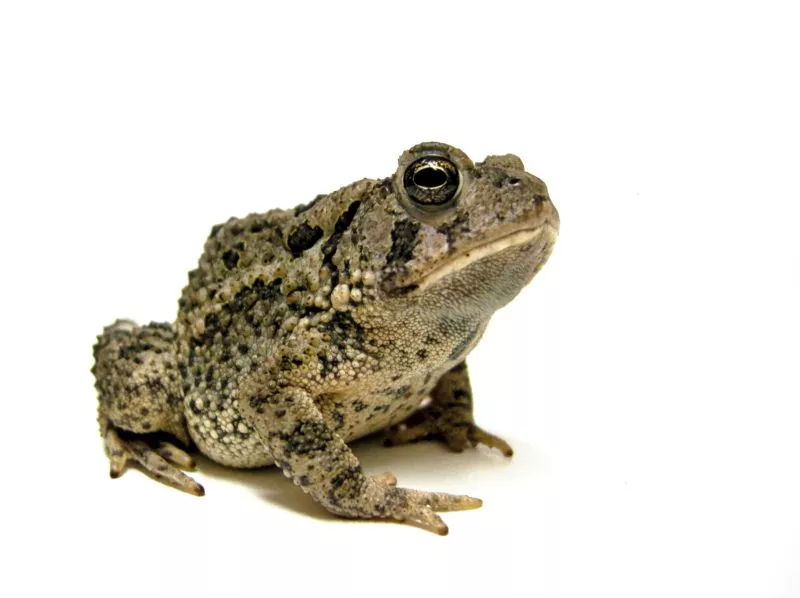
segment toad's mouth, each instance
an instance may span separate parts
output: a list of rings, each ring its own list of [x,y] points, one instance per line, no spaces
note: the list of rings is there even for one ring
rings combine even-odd
[[[477,245],[467,247],[457,252],[442,264],[412,285],[415,291],[422,291],[450,274],[460,271],[481,260],[512,248],[527,245],[541,245],[543,250],[539,252],[541,265],[546,261],[558,236],[558,229],[548,222],[537,227],[520,229],[514,231]]]

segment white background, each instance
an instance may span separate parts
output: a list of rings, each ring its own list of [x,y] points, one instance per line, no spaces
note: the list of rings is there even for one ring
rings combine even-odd
[[[5,2],[0,9],[0,210],[2,262],[2,571],[2,595],[158,596],[437,595],[797,598],[800,594],[800,401],[798,368],[800,319],[798,19],[790,2],[549,3],[331,3]],[[409,526],[334,519],[275,471],[235,473],[202,459],[196,477],[208,490],[202,500],[156,484],[134,469],[112,483],[96,426],[90,347],[103,325],[122,315],[141,321],[174,319],[178,295],[213,223],[250,212],[292,206],[361,178],[391,175],[401,151],[422,140],[445,140],[480,160],[488,153],[516,153],[547,183],[562,220],[562,233],[551,262],[514,303],[497,315],[470,362],[480,424],[510,440],[518,452],[510,461],[484,449],[457,456],[434,444],[384,450],[376,440],[355,447],[369,473],[392,470],[406,486],[482,496],[484,509],[443,515],[452,531],[445,539]]]

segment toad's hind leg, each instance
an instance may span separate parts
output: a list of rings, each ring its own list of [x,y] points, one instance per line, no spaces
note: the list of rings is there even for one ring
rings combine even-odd
[[[203,488],[180,470],[194,468],[194,462],[188,454],[163,438],[158,442],[151,441],[160,435],[169,434],[188,446],[189,440],[184,417],[182,384],[176,356],[175,333],[170,325],[153,323],[140,327],[129,321],[120,320],[103,330],[94,348],[95,364],[94,371],[98,393],[98,422],[110,461],[110,475],[115,478],[122,474],[128,461],[135,462],[150,475],[157,480],[195,495],[204,495]]]

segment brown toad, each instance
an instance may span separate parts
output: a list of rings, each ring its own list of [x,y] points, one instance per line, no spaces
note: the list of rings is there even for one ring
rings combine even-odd
[[[94,351],[100,427],[111,462],[111,477],[119,476],[130,458],[157,479],[199,496],[204,489],[179,470],[193,468],[192,458],[182,450],[149,434],[167,433],[225,466],[248,468],[273,464],[332,513],[352,518],[391,518],[410,521],[443,535],[448,529],[435,511],[477,508],[482,503],[476,498],[398,488],[391,473],[368,478],[346,442],[387,428],[389,445],[435,436],[457,451],[482,443],[511,456],[509,444],[475,425],[465,357],[480,339],[492,314],[518,294],[546,262],[557,236],[560,221],[543,182],[525,171],[521,160],[514,155],[490,156],[476,165],[459,149],[438,143],[422,143],[402,154],[395,175],[382,180],[362,180],[294,209],[254,214],[213,227],[199,262],[180,298],[177,323],[140,325],[119,320],[101,333]]]

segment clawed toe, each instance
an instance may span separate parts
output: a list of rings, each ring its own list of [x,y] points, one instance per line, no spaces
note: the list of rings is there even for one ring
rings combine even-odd
[[[158,480],[166,483],[191,494],[202,497],[205,493],[203,487],[185,474],[159,454],[156,449],[151,448],[144,440],[133,440],[128,443],[131,452],[131,456],[151,475]]]
[[[482,444],[488,447],[498,449],[504,456],[509,457],[513,456],[513,449],[506,441],[499,437],[487,432],[476,426],[474,426],[470,431],[469,436],[474,445]]]
[[[387,495],[385,515],[401,521],[412,523],[440,535],[448,534],[448,527],[436,512],[453,511],[475,509],[482,505],[482,500],[468,496],[392,487],[388,490]]]
[[[429,506],[435,511],[441,512],[450,511],[472,510],[482,506],[482,500],[477,498],[464,495],[455,495],[446,493],[430,492],[406,489],[405,491],[408,497],[415,503]]]
[[[181,469],[187,471],[192,471],[196,468],[196,464],[193,458],[188,453],[168,442],[162,441],[156,450],[159,455],[172,464]]]
[[[413,514],[400,519],[400,520],[415,524],[427,530],[442,536],[449,534],[449,529],[440,516],[435,513],[430,507],[423,507]]]
[[[401,424],[393,427],[388,431],[384,440],[384,446],[396,446],[410,443],[429,438],[436,437],[443,440],[448,447],[455,452],[462,452],[466,449],[482,444],[490,448],[498,449],[505,456],[510,458],[513,454],[513,449],[505,440],[486,431],[472,423],[464,423],[456,425],[450,424],[446,425],[442,422],[437,422],[433,417],[411,425]]]
[[[110,462],[110,477],[116,478],[122,475],[129,460],[136,461],[148,475],[161,482],[196,496],[203,496],[205,492],[202,486],[184,473],[179,469],[192,470],[195,466],[195,462],[186,452],[167,442],[161,442],[157,448],[153,448],[143,440],[137,438],[130,440],[122,439],[115,428],[109,426],[105,435],[105,440]]]

